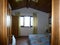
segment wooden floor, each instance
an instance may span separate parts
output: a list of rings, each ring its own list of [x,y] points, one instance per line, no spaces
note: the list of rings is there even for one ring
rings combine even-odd
[[[20,37],[16,39],[16,44],[19,45],[28,45],[28,37]]]

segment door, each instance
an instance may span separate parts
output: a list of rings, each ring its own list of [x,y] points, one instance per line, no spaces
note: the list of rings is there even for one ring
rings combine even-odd
[[[60,34],[60,28],[59,30],[60,24],[59,26],[60,22],[59,24],[60,12],[60,3],[59,5],[60,1],[60,0],[52,0],[52,28],[51,41],[51,45],[60,45],[60,36],[59,32]]]

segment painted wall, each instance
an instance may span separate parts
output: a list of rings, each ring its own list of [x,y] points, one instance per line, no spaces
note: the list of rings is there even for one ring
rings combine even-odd
[[[34,11],[36,14],[37,12],[38,20],[38,33],[45,33],[45,32],[48,27],[48,21],[49,13],[47,13],[40,11],[30,8],[21,8],[23,9],[13,10],[12,13],[14,16],[16,12],[19,12],[22,17],[22,15],[26,16],[24,15],[28,16],[32,16]],[[19,36],[28,36],[30,33],[31,35],[33,31],[32,28],[28,28],[24,27],[25,28],[21,28],[19,32]],[[20,33],[21,30],[21,35]]]

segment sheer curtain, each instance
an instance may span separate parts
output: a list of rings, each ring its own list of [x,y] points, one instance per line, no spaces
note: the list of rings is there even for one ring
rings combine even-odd
[[[38,21],[37,14],[35,13],[33,13],[33,34],[37,34],[37,29],[38,31],[37,25],[38,27]]]

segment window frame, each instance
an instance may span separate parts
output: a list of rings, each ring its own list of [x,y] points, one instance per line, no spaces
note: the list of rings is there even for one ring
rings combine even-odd
[[[29,17],[30,17],[30,26],[24,26],[25,22],[25,21],[24,17],[27,17],[25,16],[21,16],[19,17],[23,17],[23,26],[19,26],[22,27],[34,27],[32,26],[31,25],[31,17],[34,17],[32,16],[27,16]]]

